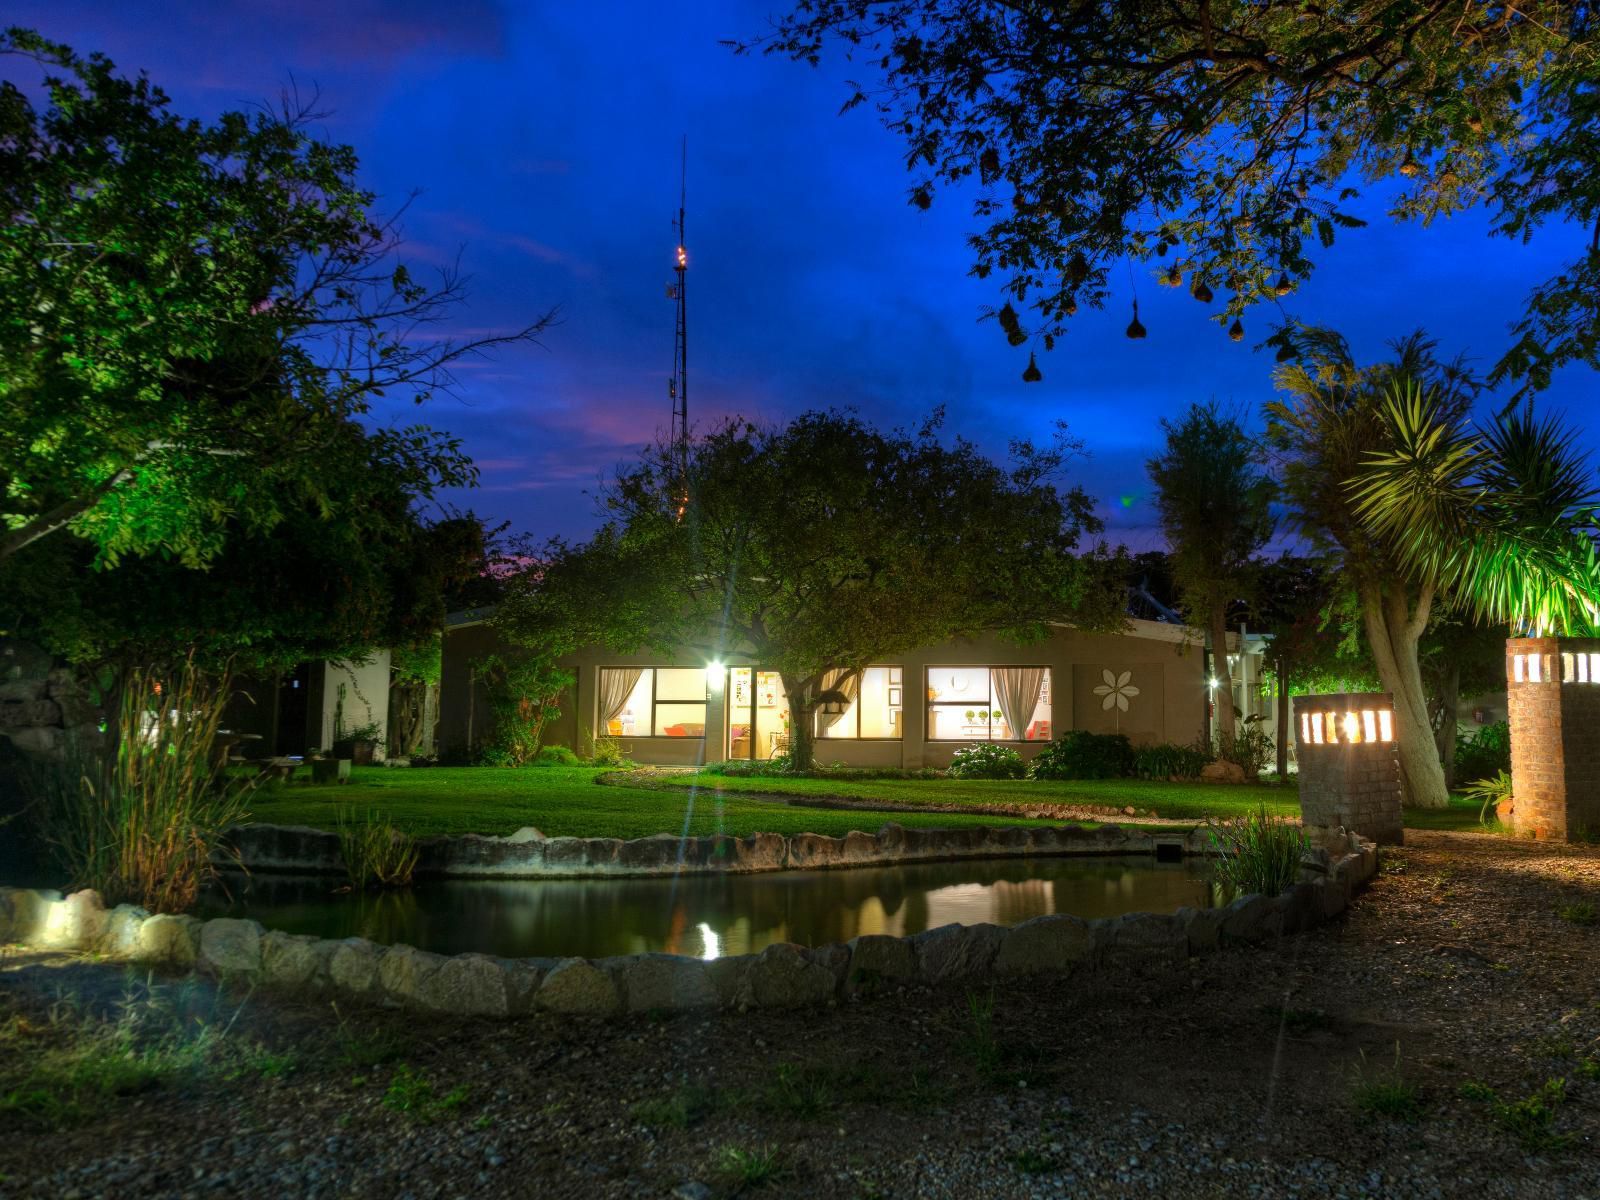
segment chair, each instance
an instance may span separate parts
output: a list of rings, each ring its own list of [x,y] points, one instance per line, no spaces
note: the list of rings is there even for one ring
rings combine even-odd
[[[790,736],[786,733],[772,735],[771,748],[768,759],[774,759],[782,755],[788,755],[790,747]]]

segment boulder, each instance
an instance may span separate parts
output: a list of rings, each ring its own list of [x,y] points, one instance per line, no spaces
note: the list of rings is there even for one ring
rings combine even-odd
[[[1112,962],[1153,962],[1168,963],[1186,958],[1188,951],[1187,935],[1181,924],[1173,916],[1150,913],[1128,913],[1110,920],[1102,933],[1105,939],[1104,954]]]
[[[746,980],[749,970],[758,957],[752,954],[719,957],[706,963],[707,977],[716,991],[719,1005],[726,1007],[749,1004]]]
[[[520,828],[502,840],[513,845],[534,842],[543,842],[548,840],[542,832],[533,826],[526,826]]]
[[[1250,894],[1236,899],[1224,909],[1221,927],[1222,941],[1229,943],[1257,940],[1268,936],[1275,931],[1274,924],[1281,924],[1281,913],[1276,913],[1271,902],[1267,897],[1257,894]]]
[[[618,990],[610,974],[582,958],[567,958],[558,963],[544,978],[534,999],[538,1008],[558,1013],[605,1016],[616,1012],[620,1005]]]
[[[302,989],[316,986],[326,974],[331,952],[325,954],[318,949],[325,944],[312,935],[299,935],[271,930],[261,938],[262,982],[279,987]]]
[[[533,1009],[537,991],[545,975],[555,964],[556,960],[540,958],[523,959],[504,959],[498,960],[505,971],[507,1002],[510,1015],[516,1016],[525,1015]]]
[[[1006,976],[1064,971],[1093,957],[1096,949],[1094,933],[1087,921],[1069,915],[1047,915],[1034,918],[1007,930],[995,958],[995,971]]]
[[[510,1004],[506,971],[494,958],[479,954],[463,954],[447,958],[436,969],[420,975],[415,1000],[421,1007],[443,1013],[480,1016],[509,1016]]]
[[[920,978],[927,982],[935,983],[987,973],[1007,932],[1004,928],[990,924],[965,925],[949,924],[916,935],[911,939],[917,959]]]
[[[378,971],[387,955],[387,948],[361,938],[346,938],[335,947],[328,961],[328,982],[345,994],[357,997],[368,997],[378,994]]]
[[[789,943],[775,943],[765,948],[750,966],[745,979],[744,993],[748,1003],[762,1008],[794,1008],[818,1006],[830,1001],[835,994],[836,980],[832,971],[826,966],[813,960],[802,947]]]
[[[144,908],[128,904],[118,905],[109,915],[104,932],[94,948],[98,953],[114,958],[131,958],[135,956],[139,943],[141,926],[150,915]]]
[[[83,889],[72,893],[50,906],[42,933],[42,940],[46,945],[87,951],[95,948],[107,932],[110,916],[98,892],[91,889]]]
[[[252,920],[229,918],[217,918],[204,922],[201,928],[198,964],[201,968],[218,976],[253,975],[261,969],[261,940],[264,927]]]
[[[0,900],[0,942],[10,941],[25,944],[43,940],[47,924],[55,908],[62,898],[60,892],[31,889],[6,889]]]
[[[624,970],[624,982],[628,1008],[631,1012],[662,1011],[714,1007],[718,1004],[718,992],[702,961],[674,955],[647,954],[631,962]]]
[[[1202,782],[1224,784],[1244,784],[1248,781],[1245,771],[1239,764],[1222,760],[1218,760],[1203,767],[1199,777]]]
[[[1196,908],[1185,906],[1179,908],[1173,915],[1173,919],[1183,931],[1189,954],[1200,954],[1216,949],[1219,944],[1225,910],[1214,908]]]
[[[142,922],[133,956],[137,962],[185,968],[192,967],[198,959],[203,925],[197,918],[183,915],[157,914]]]
[[[900,983],[915,979],[917,975],[916,955],[909,939],[877,934],[857,936],[849,942],[850,959],[845,981],[846,991],[853,992],[869,989],[880,982]]]

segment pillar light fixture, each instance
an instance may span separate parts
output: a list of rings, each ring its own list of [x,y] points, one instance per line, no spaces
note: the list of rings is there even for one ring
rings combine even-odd
[[[1367,743],[1391,743],[1395,740],[1392,709],[1364,709],[1359,710],[1327,711],[1300,714],[1301,745],[1357,745]]]

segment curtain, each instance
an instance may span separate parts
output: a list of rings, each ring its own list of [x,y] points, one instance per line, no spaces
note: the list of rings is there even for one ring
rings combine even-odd
[[[618,669],[603,669],[600,673],[599,698],[599,736],[607,736],[610,722],[620,715],[643,674],[643,668],[622,668]]]
[[[846,715],[859,693],[861,672],[837,669],[824,674],[821,691],[826,692],[837,692],[846,699],[839,712],[827,712],[825,706],[817,710],[817,736],[824,736]]]
[[[1011,734],[1011,740],[1023,740],[1033,713],[1038,704],[1045,676],[1045,668],[1005,668],[991,670],[993,694]]]

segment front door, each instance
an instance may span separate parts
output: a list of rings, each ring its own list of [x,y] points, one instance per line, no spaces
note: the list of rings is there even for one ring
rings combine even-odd
[[[729,671],[728,710],[728,755],[735,759],[769,759],[788,751],[789,709],[779,674],[750,667],[734,667]]]

